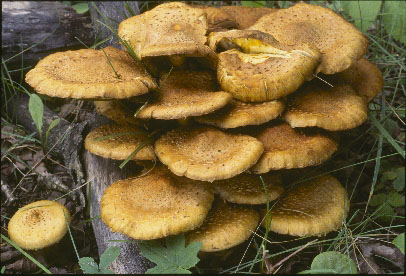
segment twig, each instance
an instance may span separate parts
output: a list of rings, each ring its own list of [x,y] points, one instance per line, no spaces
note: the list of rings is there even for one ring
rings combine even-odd
[[[3,180],[1,180],[1,190],[5,195],[7,199],[8,203],[10,203],[16,199],[13,195],[9,186],[7,183],[3,182]]]

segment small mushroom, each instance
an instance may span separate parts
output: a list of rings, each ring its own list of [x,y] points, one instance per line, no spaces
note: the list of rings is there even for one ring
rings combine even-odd
[[[97,113],[98,113],[104,116],[118,124],[125,125],[141,125],[141,123],[134,119],[134,112],[125,105],[122,101],[116,100],[102,100],[93,102]]]
[[[340,227],[347,214],[349,207],[349,199],[346,191],[339,181],[334,177],[330,175],[324,175],[295,185],[292,189],[286,192],[272,208],[268,215],[264,209],[262,213],[266,216],[262,223],[262,227],[268,225],[270,230],[282,234],[286,234],[294,236],[322,236]]]
[[[59,52],[48,56],[43,59],[31,70],[26,75],[25,81],[39,93],[54,97],[84,99],[107,98],[113,98],[122,99],[147,93],[151,89],[156,88],[156,83],[141,64],[136,62],[127,52],[112,47],[108,47],[103,50],[85,49],[73,51]]]

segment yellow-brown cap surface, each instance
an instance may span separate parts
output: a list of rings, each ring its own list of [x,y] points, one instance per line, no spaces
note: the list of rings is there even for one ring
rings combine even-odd
[[[125,125],[127,124],[132,125],[140,125],[141,123],[135,120],[134,116],[132,111],[125,106],[121,101],[113,100],[104,100],[100,101],[93,101],[97,113],[98,113],[114,121],[118,124]]]
[[[232,98],[231,94],[218,90],[215,74],[208,71],[171,71],[169,72],[161,73],[160,84],[159,90],[153,92],[154,98],[138,114],[138,118],[145,118],[166,119],[164,120],[185,118],[191,116],[198,116],[210,113],[226,105]]]
[[[109,158],[119,160],[126,160],[141,144],[146,143],[132,158],[132,160],[155,160],[155,155],[151,143],[148,143],[148,134],[140,128],[131,126],[111,124],[109,125],[103,125],[91,131],[87,136],[85,140],[85,148],[92,153],[105,158]]]
[[[340,227],[349,209],[349,199],[346,191],[339,181],[334,177],[330,175],[325,175],[298,184],[289,191],[284,194],[279,201],[275,204],[266,218],[262,223],[263,226],[270,223],[270,230],[282,234],[286,234],[294,236],[319,236],[324,235]]]
[[[306,43],[316,46],[322,54],[321,62],[318,71],[327,74],[332,74],[343,71],[349,67],[362,57],[367,52],[368,41],[366,37],[353,25],[331,10],[323,7],[302,3],[298,3],[292,7],[285,9],[281,9],[273,13],[263,16],[253,25],[249,29],[262,31],[273,35],[278,41],[288,44]]]
[[[62,205],[56,202],[47,200],[40,200],[26,205],[18,210],[9,221],[8,227],[8,231],[10,239],[23,249],[30,250],[38,250],[52,245],[59,242],[68,230],[66,222],[70,223],[71,219],[70,213],[68,209]]]
[[[263,146],[261,142],[251,136],[238,134],[230,134],[211,127],[196,126],[192,127],[181,127],[170,131],[160,137],[155,143],[155,153],[163,164],[167,165],[172,172],[177,175],[183,175],[192,179],[206,181],[211,181],[230,178],[246,170],[256,163],[263,151]]]
[[[265,173],[271,170],[287,169],[296,168],[301,168],[320,164],[329,158],[338,148],[337,142],[327,136],[320,134],[306,134],[299,130],[292,129],[288,124],[277,122],[258,129],[253,136],[262,142],[264,146],[264,152],[259,160],[250,170],[256,173]]]
[[[106,189],[101,201],[101,217],[103,221],[112,231],[121,233],[135,239],[146,240],[161,238],[170,235],[174,235],[194,229],[198,227],[202,224],[208,213],[213,199],[213,193],[204,186],[188,179],[180,182],[171,177],[171,173],[166,169],[159,166],[143,177],[121,180],[117,181]]]
[[[276,200],[283,193],[284,189],[282,185],[282,179],[280,174],[266,174],[262,175],[263,183],[262,182],[259,175],[247,174],[246,172],[229,179],[214,181],[211,185],[215,193],[219,194],[222,199],[231,202],[239,204],[264,204],[268,201]]]
[[[337,84],[333,87],[330,87],[318,80],[315,80],[310,83],[302,87],[295,93],[288,98],[286,111],[282,118],[293,127],[309,127],[316,126],[331,131],[337,131],[355,128],[367,120],[367,105],[361,96],[359,96],[349,84]]]
[[[122,99],[147,93],[151,89],[156,88],[156,83],[141,64],[135,61],[127,52],[111,47],[104,48],[105,55],[102,50],[86,49],[72,51],[60,52],[50,55],[41,60],[34,68],[28,72],[25,79],[28,84],[34,88],[36,92],[53,97],[87,99],[94,98],[115,98]]]
[[[263,16],[263,15],[275,12],[278,9],[274,9],[263,7],[259,7],[255,8],[242,6],[223,6],[219,8],[224,11],[235,20],[238,24],[238,29],[245,29],[249,27],[254,24],[257,20]]]
[[[234,18],[234,17],[230,15],[222,9],[210,6],[200,5],[189,5],[196,8],[200,8],[205,10],[207,14],[208,32],[217,31],[227,29],[233,29],[238,27],[238,23]]]
[[[210,211],[205,221],[201,227],[186,235],[187,243],[196,242],[201,242],[202,244],[200,251],[207,252],[213,252],[227,249],[235,246],[247,240],[252,234],[259,222],[259,216],[256,210],[241,207],[222,202],[218,200]]]
[[[193,118],[198,122],[219,127],[224,129],[250,125],[259,125],[267,122],[279,116],[282,112],[285,105],[283,101],[277,100],[260,103],[246,103],[236,100],[232,100],[230,103],[221,109],[209,114]]]

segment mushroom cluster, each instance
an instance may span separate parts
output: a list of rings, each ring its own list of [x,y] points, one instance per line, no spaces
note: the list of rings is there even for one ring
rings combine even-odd
[[[338,148],[337,132],[357,127],[367,120],[367,104],[381,91],[383,84],[382,75],[376,66],[364,58],[368,42],[365,36],[343,18],[327,8],[301,3],[286,9],[254,8],[227,6],[219,8],[189,5],[178,2],[161,4],[146,12],[120,22],[118,34],[127,51],[109,47],[100,50],[88,49],[53,54],[45,58],[26,75],[26,82],[39,93],[55,97],[93,99],[97,111],[115,122],[92,130],[85,139],[86,150],[105,158],[141,160],[158,164],[144,176],[116,181],[107,188],[101,202],[101,218],[109,228],[138,240],[156,239],[185,232],[188,241],[202,241],[201,251],[220,251],[244,242],[261,223],[275,232],[297,236],[324,235],[340,227],[349,207],[347,192],[336,178],[330,175],[317,176],[287,189],[279,170],[316,166],[330,158]],[[262,209],[265,203],[279,199],[268,213]]]

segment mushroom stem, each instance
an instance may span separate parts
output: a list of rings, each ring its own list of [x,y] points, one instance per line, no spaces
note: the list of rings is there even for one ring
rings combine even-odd
[[[184,61],[185,61],[185,57],[180,55],[172,55],[170,56],[169,57],[169,58],[173,66],[178,67],[182,65],[183,65]]]

